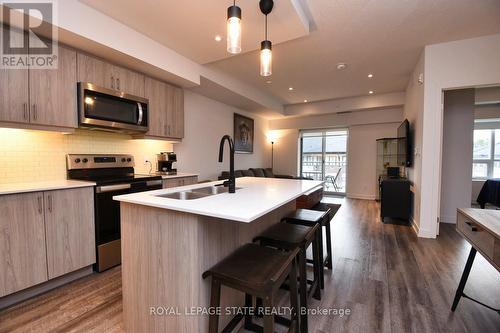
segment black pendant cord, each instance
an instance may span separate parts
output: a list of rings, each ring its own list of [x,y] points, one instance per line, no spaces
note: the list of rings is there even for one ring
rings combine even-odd
[[[265,40],[268,40],[268,16],[266,13],[265,18]]]

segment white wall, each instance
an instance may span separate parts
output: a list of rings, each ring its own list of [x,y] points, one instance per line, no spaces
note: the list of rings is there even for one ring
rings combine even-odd
[[[424,88],[422,133],[416,133],[421,136],[415,140],[421,140],[422,144],[421,152],[422,156],[419,220],[419,236],[435,238],[437,234],[437,218],[440,212],[441,166],[441,159],[442,155],[441,146],[443,131],[443,113],[442,106],[444,90],[500,84],[500,34],[433,45],[425,46],[424,75],[425,81]]]
[[[500,34],[489,36],[427,46],[426,51],[426,61],[425,72],[426,80],[424,104],[424,128],[422,154],[424,158],[422,162],[422,184],[421,223],[426,225],[424,230],[437,232],[436,218],[439,214],[440,176],[442,152],[441,146],[434,143],[442,141],[443,123],[442,100],[443,90],[457,88],[500,84]]]
[[[414,187],[413,195],[412,216],[411,215],[412,224],[418,233],[420,225],[420,202],[421,180],[421,160],[422,134],[423,112],[424,90],[424,85],[418,82],[420,75],[423,75],[425,63],[424,53],[422,53],[411,76],[407,87],[404,111],[404,118],[408,119],[410,123],[410,130],[411,142],[413,149],[413,160],[412,167],[407,168],[408,176],[409,180],[413,183]]]
[[[378,189],[376,172],[377,150],[376,139],[397,136],[397,127],[401,124],[398,122],[395,123],[375,124],[349,126],[348,151],[347,189],[347,197],[351,198],[368,199],[374,200]]]
[[[444,95],[443,142],[443,147],[441,181],[441,192],[440,221],[446,223],[456,223],[456,209],[470,207],[471,201],[472,154],[473,148],[474,108],[475,93],[474,89],[461,89],[459,90],[446,91]]]
[[[395,137],[397,127],[402,120],[403,111],[399,108],[389,109],[360,111],[343,114],[333,114],[303,117],[294,117],[271,120],[269,125],[278,138],[275,147],[275,173],[298,175],[298,149],[299,129],[330,128],[349,128],[347,183],[347,196],[355,198],[374,199],[376,192],[376,139],[384,137]]]
[[[266,139],[268,124],[267,120],[260,118],[219,102],[189,91],[185,91],[185,137],[181,143],[174,143],[174,150],[178,157],[177,169],[183,172],[194,172],[199,174],[199,180],[210,179],[215,181],[223,170],[229,170],[229,155],[227,142],[225,148],[224,163],[218,163],[219,142],[223,135],[228,134],[233,136],[233,113],[239,113],[255,119],[254,154],[235,154],[235,169],[247,169],[251,167],[270,167],[270,144]]]

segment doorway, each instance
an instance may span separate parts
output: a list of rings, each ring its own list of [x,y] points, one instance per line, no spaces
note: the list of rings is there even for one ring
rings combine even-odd
[[[303,177],[309,177],[315,180],[325,181],[324,189],[326,193],[334,194],[345,195],[346,191],[347,159],[347,151],[348,129],[320,129],[318,130],[304,130],[300,132],[300,175]]]

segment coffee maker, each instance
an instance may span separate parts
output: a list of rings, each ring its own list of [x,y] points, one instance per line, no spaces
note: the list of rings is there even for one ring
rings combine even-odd
[[[172,164],[177,161],[176,154],[173,152],[162,152],[159,154],[157,154],[157,173],[163,175],[174,175],[177,173],[177,169],[172,168]]]

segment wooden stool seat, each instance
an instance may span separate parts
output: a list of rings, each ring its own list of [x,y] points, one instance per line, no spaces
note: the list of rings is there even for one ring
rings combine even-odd
[[[322,265],[319,254],[319,246],[317,232],[320,228],[320,224],[316,223],[312,227],[281,222],[267,229],[255,238],[254,241],[259,241],[262,246],[271,246],[279,249],[283,249],[289,251],[300,249],[298,255],[300,305],[301,309],[307,309],[307,297],[313,295],[316,299],[321,300],[320,281],[320,268]],[[306,253],[307,249],[311,244],[313,245],[314,271],[314,279],[311,281],[307,280],[306,259]],[[308,333],[308,324],[307,311],[300,311],[300,324],[302,333]],[[309,292],[307,289],[308,281],[311,285]]]
[[[331,204],[320,202],[310,209],[314,210],[326,212],[326,214],[323,220],[322,226],[325,227],[326,235],[327,254],[324,260],[324,266],[331,270],[333,269],[333,260],[332,243],[331,228],[330,224],[333,218],[340,207],[340,204]]]
[[[327,211],[323,211],[308,209],[297,209],[297,210],[283,219],[285,221],[288,223],[309,226],[313,226],[317,224],[321,226],[323,225],[325,217],[328,213]],[[324,262],[323,247],[323,233],[322,228],[319,228],[316,234],[318,239],[319,248],[319,252],[320,262]],[[324,289],[324,265],[321,265],[320,270],[320,285],[321,289]]]
[[[222,284],[245,293],[245,307],[251,307],[251,296],[259,297],[263,299],[264,308],[274,308],[275,296],[281,285],[288,277],[290,281],[290,301],[292,312],[289,331],[298,332],[299,322],[297,313],[298,309],[297,268],[295,259],[299,250],[285,252],[255,244],[246,244],[241,247],[207,271],[203,273],[203,278],[211,276],[212,280],[210,308],[216,308],[220,307],[220,296]],[[263,333],[274,333],[274,325],[275,319],[272,312],[265,312],[263,316],[264,322]],[[224,328],[223,332],[229,332],[237,326],[238,322],[245,317],[245,322],[250,322],[248,314],[235,316],[228,325]],[[217,333],[219,317],[218,313],[212,313],[209,319],[209,333]],[[249,329],[262,330],[256,324]]]

